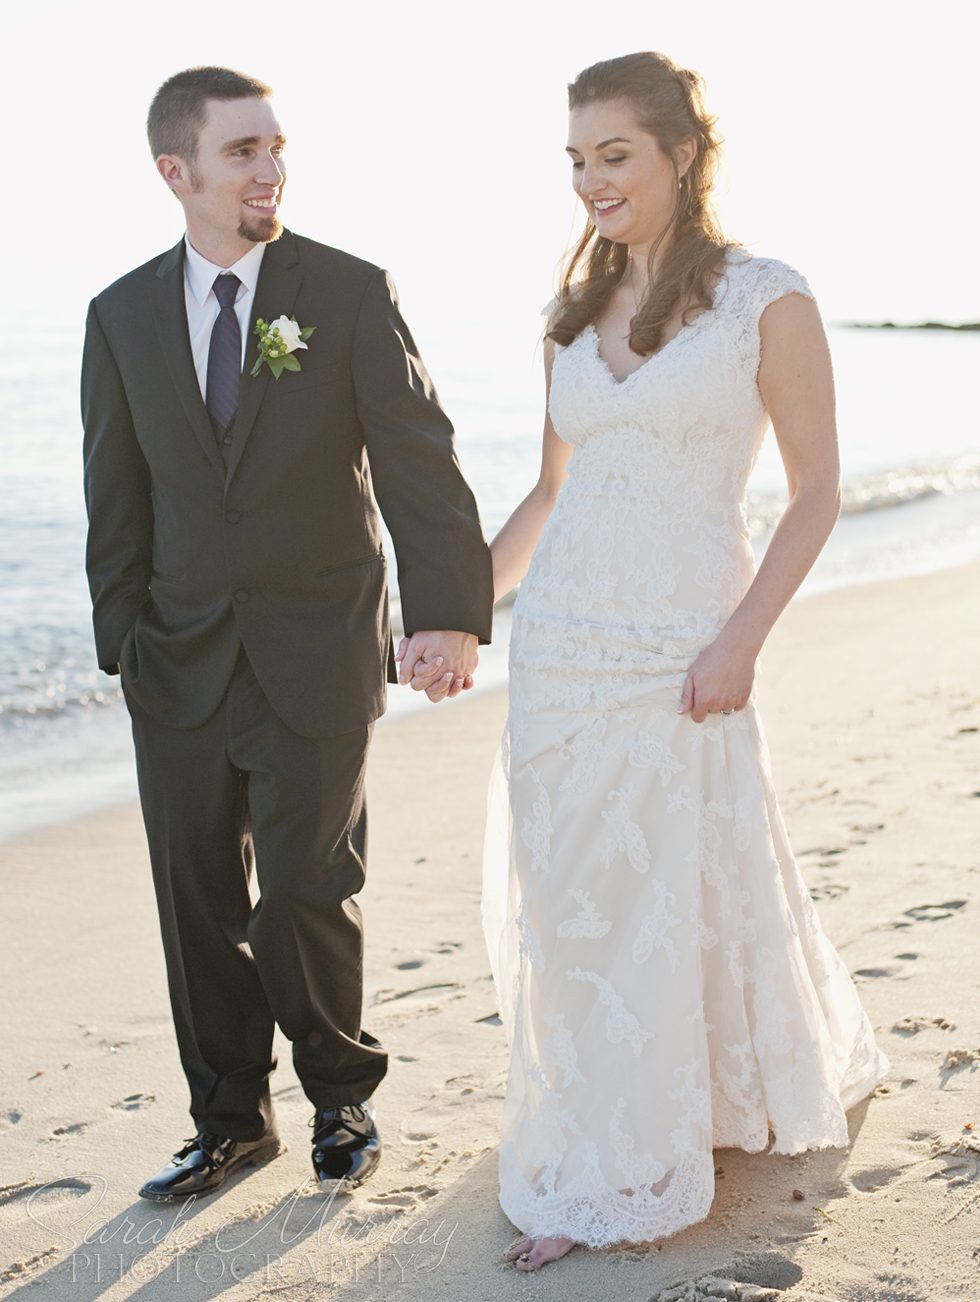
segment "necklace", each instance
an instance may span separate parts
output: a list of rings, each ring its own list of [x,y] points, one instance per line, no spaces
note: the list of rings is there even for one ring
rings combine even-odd
[[[629,249],[627,267],[624,273],[621,283],[628,282],[632,294],[634,299],[634,303],[637,314],[641,309],[641,299],[637,294],[635,279],[633,268],[634,267],[632,250]]]

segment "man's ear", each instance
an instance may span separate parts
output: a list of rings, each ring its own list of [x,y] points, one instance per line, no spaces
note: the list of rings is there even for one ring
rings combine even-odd
[[[159,155],[156,161],[156,168],[172,192],[179,198],[191,192],[193,188],[191,181],[191,170],[187,162],[177,155]]]

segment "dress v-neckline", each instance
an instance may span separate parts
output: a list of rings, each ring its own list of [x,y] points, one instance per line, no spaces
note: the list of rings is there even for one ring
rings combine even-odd
[[[654,353],[644,359],[636,368],[620,380],[602,356],[600,350],[601,339],[594,324],[590,321],[584,331],[591,333],[593,353],[597,362],[616,389],[624,388],[651,363],[665,354],[681,337],[690,337],[704,320],[712,317],[717,305],[718,287],[725,278],[729,269],[729,260],[726,256],[724,270],[719,276],[712,291],[712,307],[701,310],[691,322],[682,325],[679,330]]]
[[[693,330],[704,316],[708,315],[709,310],[701,312],[695,320],[683,326],[656,352],[645,358],[636,368],[620,380],[600,353],[601,339],[593,323],[589,322],[585,329],[591,333],[594,356],[616,389],[626,387],[650,363],[663,356],[680,337]]]

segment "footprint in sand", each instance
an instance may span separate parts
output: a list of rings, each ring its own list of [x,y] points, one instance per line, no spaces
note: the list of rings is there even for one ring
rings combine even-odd
[[[448,1078],[442,1085],[442,1090],[462,1096],[469,1096],[484,1088],[484,1083],[481,1078],[473,1074],[465,1074]]]
[[[849,1179],[854,1188],[863,1193],[872,1193],[893,1183],[902,1173],[902,1168],[896,1167],[876,1167],[857,1172]]]
[[[423,1202],[437,1195],[438,1191],[433,1187],[426,1185],[412,1185],[394,1189],[370,1198],[368,1202],[381,1206],[407,1209],[417,1206],[419,1202]]]
[[[968,1155],[980,1161],[980,1137],[970,1133],[966,1133],[947,1140],[933,1134],[933,1154]]]
[[[709,1277],[662,1290],[653,1296],[650,1302],[712,1302],[716,1299],[730,1299],[734,1302],[773,1302],[781,1297],[782,1290],[718,1277]]]
[[[832,882],[811,887],[809,891],[811,899],[817,902],[839,898],[850,890],[850,886],[845,884]]]
[[[96,1186],[89,1180],[79,1177],[65,1177],[54,1181],[37,1183],[29,1181],[23,1181],[10,1185],[0,1187],[0,1205],[8,1204],[21,1199],[30,1198],[33,1202],[40,1199],[47,1205],[53,1202],[64,1202],[66,1195],[76,1198],[91,1193]],[[104,1195],[108,1183],[101,1177],[93,1177]]]
[[[431,957],[452,955],[462,948],[462,942],[443,941],[439,943],[431,950],[423,954],[404,960],[393,965],[395,969],[400,971],[417,970],[425,965]]]
[[[110,1105],[113,1109],[125,1111],[136,1111],[150,1105],[156,1101],[156,1096],[150,1094],[134,1093]]]
[[[980,1063],[980,1049],[954,1049],[947,1052],[940,1070],[940,1087],[943,1088],[954,1075],[964,1070],[975,1071]]]
[[[462,989],[459,982],[442,982],[401,990],[390,988],[384,988],[376,992],[373,997],[372,1003],[376,1006],[401,1000],[435,996],[445,998],[447,993]]]
[[[801,852],[800,857],[817,856],[817,867],[830,868],[841,866],[836,862],[838,857],[847,853],[847,847],[836,846],[838,847],[814,847]]]
[[[15,1279],[26,1283],[27,1274],[51,1259],[60,1255],[61,1249],[53,1246],[42,1251],[12,1263],[0,1272],[0,1284],[12,1283]]]
[[[892,966],[888,967],[872,967],[856,970],[853,974],[854,977],[868,979],[890,977],[898,975],[901,969],[897,967]]]
[[[739,1302],[766,1302],[780,1298],[785,1290],[791,1289],[803,1279],[803,1270],[798,1264],[776,1253],[770,1252],[752,1256],[739,1257],[735,1263],[722,1267],[717,1275],[703,1275],[694,1280],[662,1290],[652,1298],[650,1302],[706,1302],[710,1299],[724,1298]]]
[[[0,1205],[8,1203],[28,1194],[32,1191],[42,1187],[24,1180],[10,1185],[0,1186]]]
[[[88,1128],[88,1123],[72,1123],[56,1127],[46,1139],[49,1141],[67,1136],[81,1134]]]
[[[910,1016],[901,1019],[890,1028],[893,1033],[905,1036],[911,1036],[933,1028],[949,1031],[956,1029],[955,1025],[943,1017],[930,1018],[923,1016]]]
[[[917,921],[934,921],[943,920],[953,916],[968,904],[966,900],[952,900],[939,904],[929,904],[915,907],[905,911],[904,915]]]
[[[936,1171],[929,1178],[945,1178],[952,1187],[974,1183],[980,1175],[980,1137],[967,1133],[948,1140],[936,1136],[932,1145],[932,1157],[941,1163],[941,1169]]]

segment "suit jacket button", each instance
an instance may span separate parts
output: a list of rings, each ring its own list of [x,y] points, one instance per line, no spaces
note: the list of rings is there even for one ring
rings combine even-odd
[[[235,600],[239,602],[244,602],[248,600],[250,595],[249,590],[242,588],[236,590],[234,594]]]
[[[232,436],[224,436],[222,440],[222,445],[228,447],[232,446],[233,440]]]
[[[226,521],[231,524],[239,523],[242,518],[241,512],[235,509],[230,509],[226,514]]]

